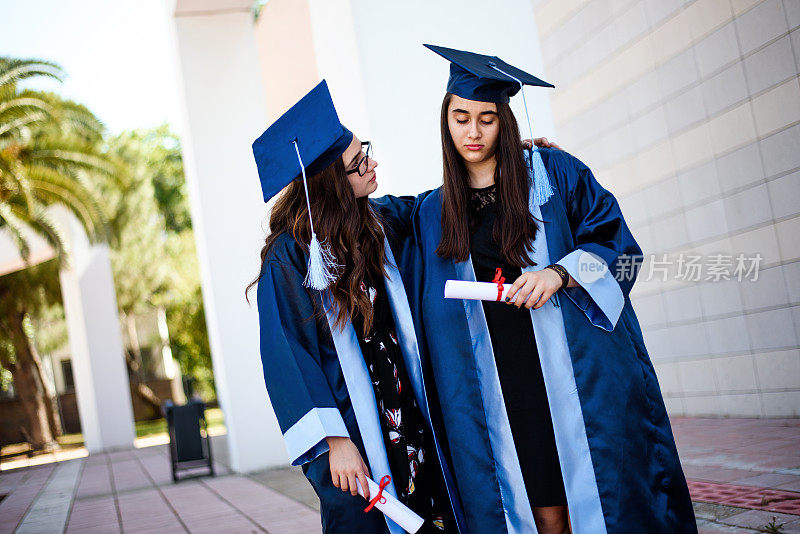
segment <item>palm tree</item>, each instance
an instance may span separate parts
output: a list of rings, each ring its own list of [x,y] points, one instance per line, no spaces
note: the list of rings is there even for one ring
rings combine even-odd
[[[19,88],[18,83],[25,79],[44,76],[60,80],[61,70],[57,65],[42,60],[5,58],[0,57],[0,231],[6,231],[14,240],[21,256],[27,264],[31,253],[26,228],[42,237],[54,249],[56,266],[63,268],[68,262],[64,239],[57,225],[48,214],[47,207],[56,204],[64,206],[72,212],[83,227],[91,243],[110,239],[109,226],[92,183],[98,178],[115,180],[124,170],[102,150],[104,126],[86,107],[50,93]],[[54,399],[48,394],[47,381],[31,338],[30,315],[41,302],[30,297],[52,287],[46,269],[28,269],[16,282],[23,280],[26,291],[14,291],[9,284],[0,284],[0,331],[9,339],[12,350],[0,351],[0,364],[12,372],[16,392],[26,406],[31,432],[29,440],[35,449],[52,445],[60,430]]]
[[[5,227],[15,241],[23,258],[29,259],[30,247],[23,229],[27,227],[46,239],[60,261],[66,261],[63,238],[57,226],[45,211],[46,206],[57,203],[64,205],[73,212],[84,228],[91,242],[107,238],[105,219],[87,182],[88,175],[100,173],[114,177],[116,168],[98,149],[103,133],[103,124],[83,106],[49,93],[18,89],[18,81],[37,76],[48,76],[59,80],[60,69],[52,63],[36,60],[0,58],[0,227]]]
[[[0,366],[10,371],[16,395],[28,422],[27,430],[20,429],[23,436],[35,449],[56,447],[55,437],[61,434],[61,426],[53,389],[46,378],[42,361],[32,337],[32,315],[61,300],[58,272],[58,261],[54,259],[28,268],[0,277],[0,332],[7,342],[0,344]]]

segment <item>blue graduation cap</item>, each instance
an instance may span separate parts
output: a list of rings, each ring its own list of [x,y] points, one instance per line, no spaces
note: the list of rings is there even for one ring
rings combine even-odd
[[[323,170],[341,156],[352,141],[353,134],[340,123],[326,81],[323,80],[272,124],[252,145],[260,179],[265,203],[292,181],[301,177],[303,171],[309,175],[313,175]]]
[[[497,103],[509,103],[511,97],[521,91],[531,140],[533,140],[532,129],[523,87],[525,85],[554,88],[555,86],[513,66],[496,57],[433,45],[424,44],[424,46],[450,62],[450,73],[446,91],[468,100]],[[534,172],[534,202],[538,205],[544,204],[553,193],[545,168],[537,148],[532,153],[530,163]]]
[[[425,47],[440,55],[451,63],[447,91],[463,98],[476,101],[500,103],[506,103],[525,85],[555,88],[553,85],[538,78],[507,63],[495,56],[490,56],[433,45],[424,44]]]
[[[321,291],[336,279],[337,263],[327,244],[320,243],[314,230],[306,176],[316,174],[325,169],[343,154],[352,141],[354,135],[340,123],[326,81],[323,80],[270,126],[252,145],[265,203],[294,180],[303,177],[312,236],[309,246],[309,266],[304,285]]]

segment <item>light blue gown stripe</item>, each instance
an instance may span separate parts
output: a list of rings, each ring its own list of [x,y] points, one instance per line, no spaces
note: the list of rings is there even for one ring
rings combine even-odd
[[[384,475],[391,475],[377,411],[377,405],[372,385],[354,327],[350,321],[341,330],[335,327],[335,313],[332,306],[325,304],[325,310],[335,347],[367,456],[373,481],[379,482]],[[401,534],[405,532],[400,526],[384,516],[391,534]],[[397,497],[393,481],[383,490],[391,495]]]
[[[607,532],[590,453],[582,411],[578,395],[561,309],[555,306],[551,297],[540,309],[530,311],[550,408],[557,448],[563,476],[573,531],[577,534],[601,534]],[[524,268],[524,272],[539,270],[550,263],[546,237],[545,224],[538,224],[533,251],[530,255],[537,265]],[[536,219],[542,220],[541,209],[532,199],[529,203],[530,211]]]
[[[350,437],[338,408],[329,408],[313,408],[283,434],[291,465],[301,465],[310,461],[329,450],[328,445],[324,438],[330,436]]]
[[[384,279],[400,346],[406,366],[406,370],[413,384],[413,388],[418,405],[429,424],[431,423],[427,399],[424,388],[424,383],[418,346],[409,304],[403,283],[396,265],[392,251],[387,240],[385,240],[384,247],[386,258],[386,275]]]
[[[537,533],[531,506],[528,500],[520,465],[512,435],[500,384],[489,332],[481,302],[477,300],[464,299],[463,303],[468,323],[479,379],[481,395],[484,407],[490,442],[496,465],[496,470],[509,534]],[[476,281],[471,256],[466,262],[454,263],[457,278],[461,280]]]
[[[607,265],[603,261],[583,250],[577,249],[558,261],[580,285],[581,287],[565,288],[566,295],[582,309],[592,324],[607,331],[613,331],[624,306],[624,297],[621,289]],[[602,269],[602,275],[597,278],[597,269]]]
[[[419,349],[410,308],[406,292],[392,252],[387,240],[385,240],[386,270],[385,282],[398,338],[409,378],[412,382],[416,400],[431,429],[433,428],[428,405]],[[453,494],[454,486],[448,474],[443,474],[447,482],[445,486],[452,504],[459,498]],[[432,432],[436,452],[441,465],[445,465],[445,459],[436,433]],[[454,510],[457,523],[460,515]]]

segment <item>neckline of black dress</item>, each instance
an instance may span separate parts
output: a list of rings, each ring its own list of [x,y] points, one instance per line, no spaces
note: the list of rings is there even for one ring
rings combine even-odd
[[[490,190],[496,188],[496,183],[493,183],[489,185],[484,187],[478,188],[469,187],[470,192],[475,193],[477,193]]]
[[[496,192],[496,184],[492,184],[482,188],[469,188],[470,192],[470,205],[472,213],[476,213],[480,211],[489,204],[495,203],[497,199]]]

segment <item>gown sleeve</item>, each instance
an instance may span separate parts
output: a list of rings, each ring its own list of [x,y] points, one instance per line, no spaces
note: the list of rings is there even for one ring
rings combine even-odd
[[[257,297],[259,315],[261,356],[266,387],[283,434],[291,465],[301,465],[330,450],[325,438],[329,436],[350,437],[320,364],[319,341],[314,306],[309,293],[302,284],[304,276],[291,262],[272,259],[265,263],[258,286]]]
[[[625,221],[617,201],[613,195],[599,184],[590,169],[581,161],[562,151],[556,170],[558,187],[564,202],[576,249],[556,262],[564,267],[580,285],[572,288],[565,288],[564,292],[576,305],[582,309],[592,324],[607,331],[614,329],[636,278],[642,259],[642,252]]]
[[[398,197],[389,195],[370,200],[374,209],[378,212],[383,222],[386,236],[392,250],[413,311],[415,307],[415,299],[421,289],[421,279],[423,268],[421,251],[419,245],[419,218],[417,214],[425,198],[431,194],[433,190],[428,190],[416,196],[402,196]]]
[[[402,241],[411,235],[412,227],[412,214],[418,197],[412,196],[400,196],[387,195],[370,200],[372,206],[378,213],[382,221],[387,238],[391,241]]]

